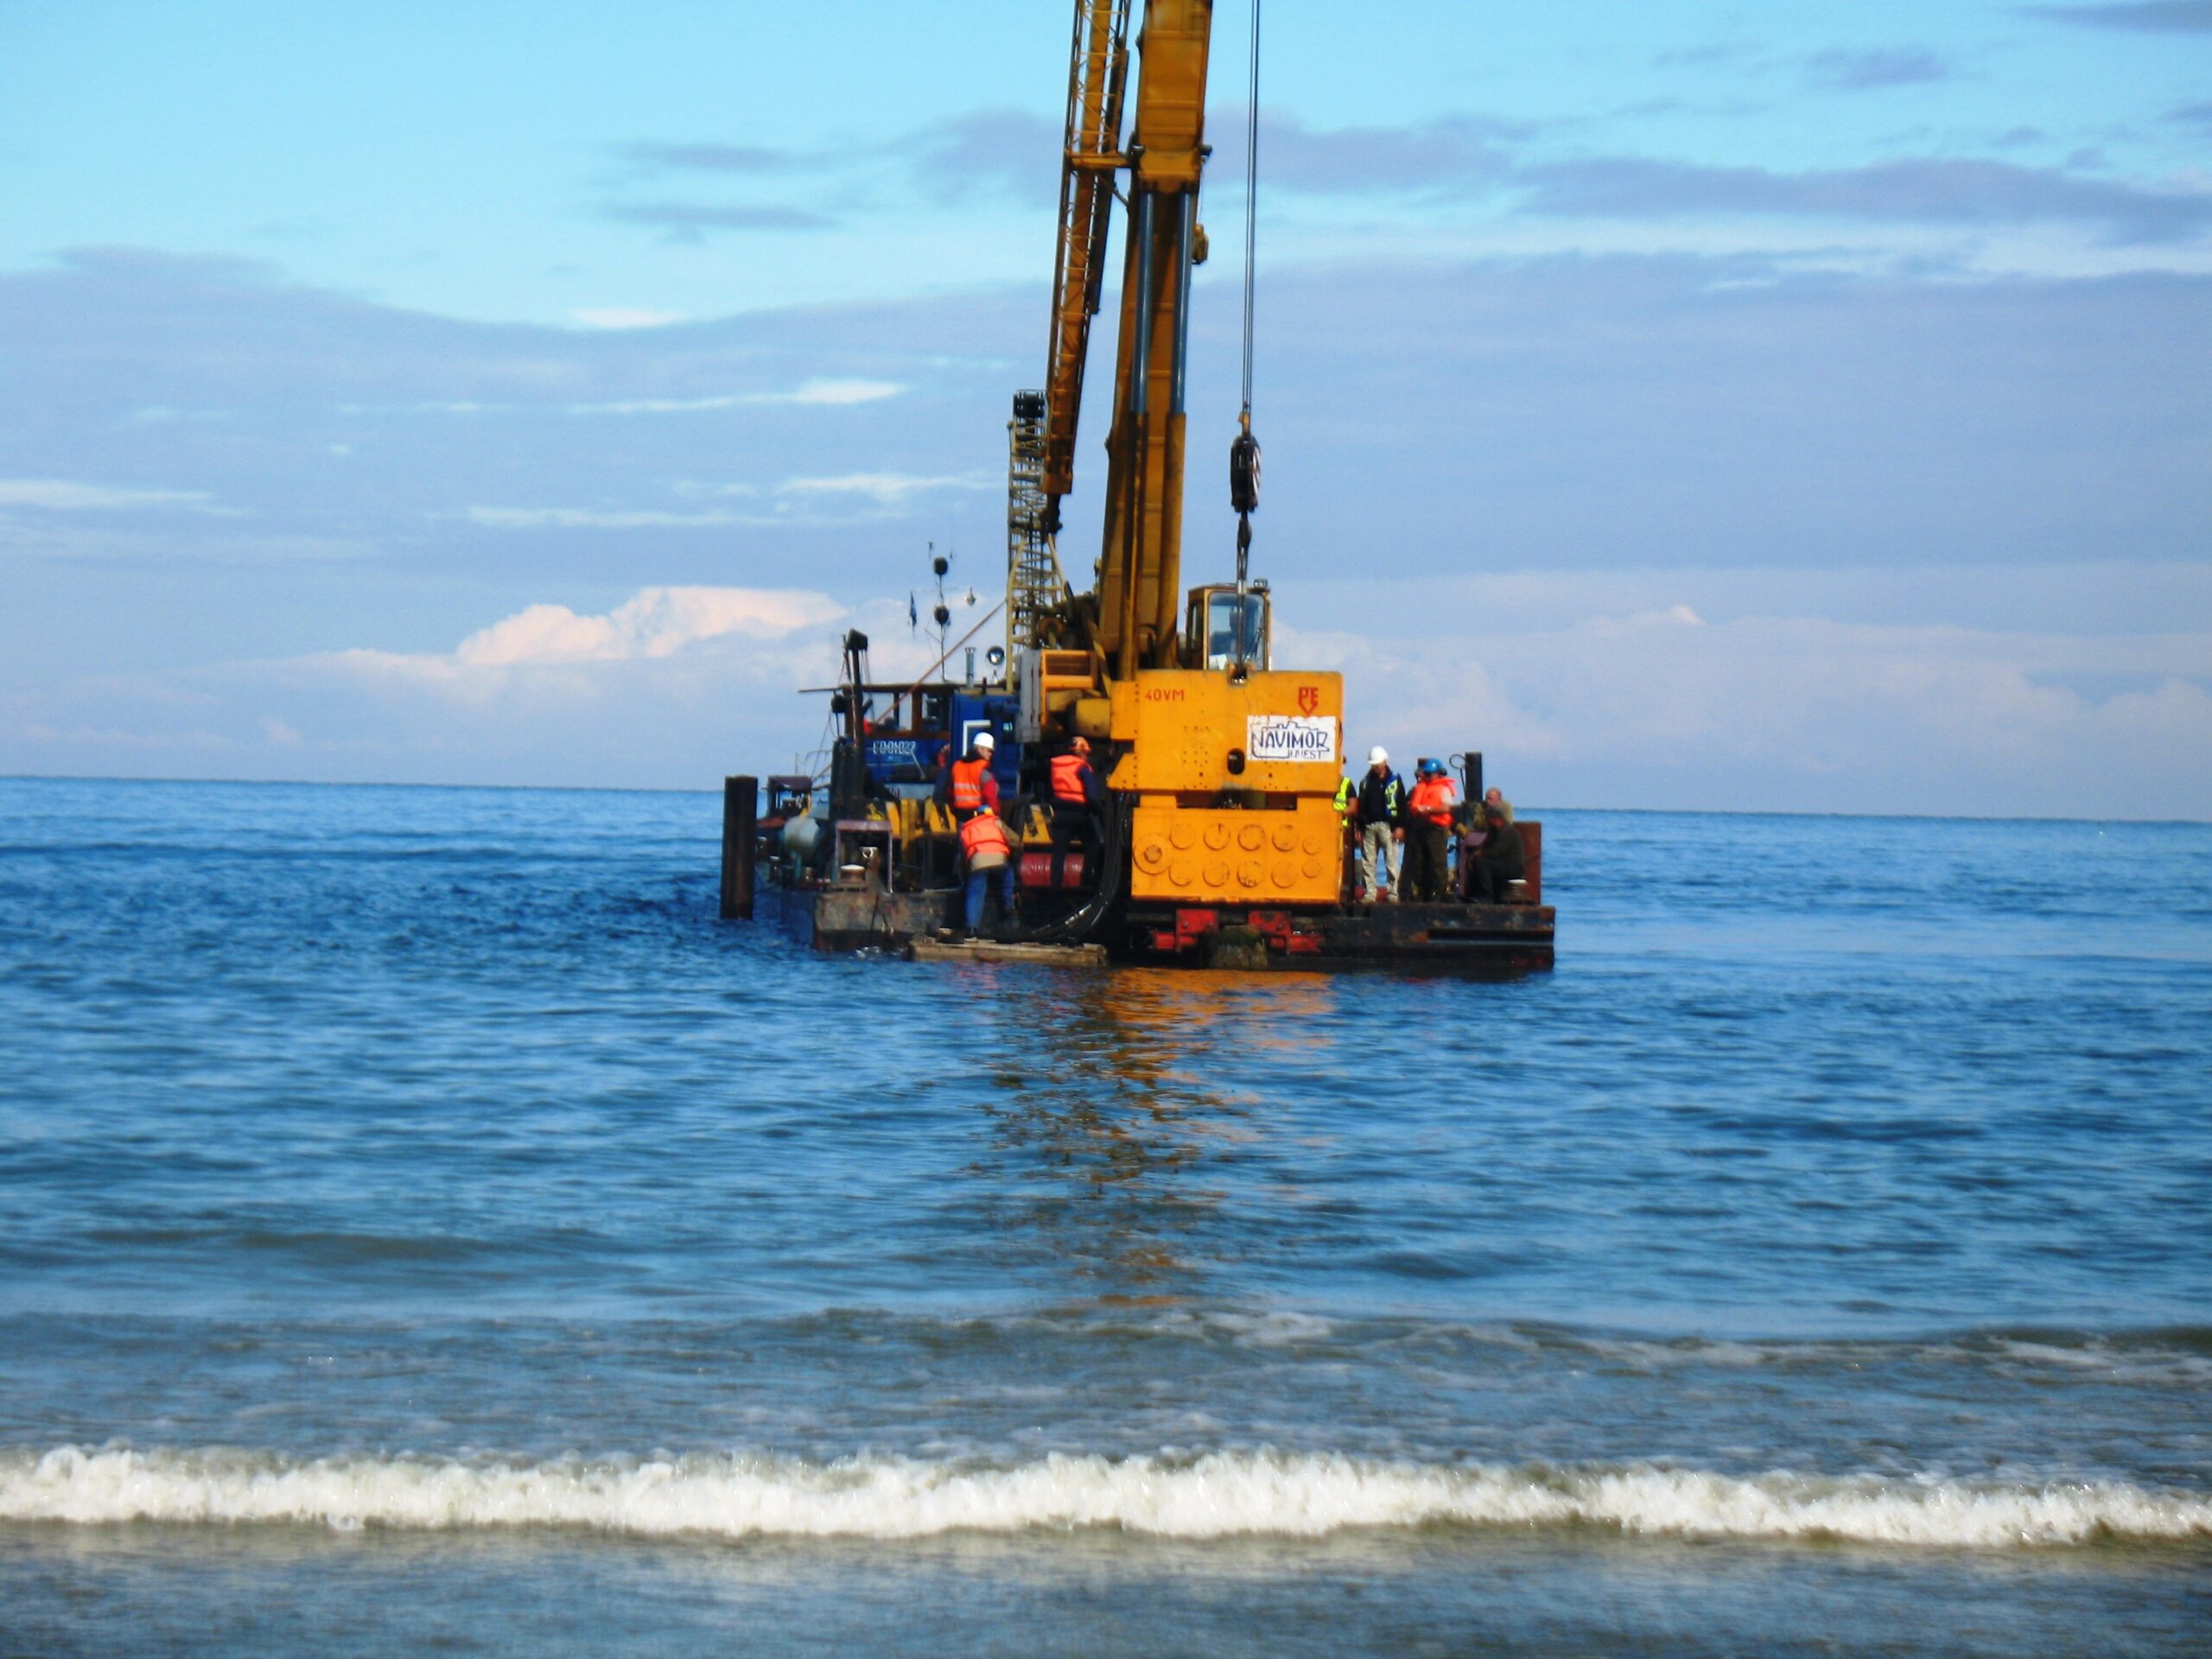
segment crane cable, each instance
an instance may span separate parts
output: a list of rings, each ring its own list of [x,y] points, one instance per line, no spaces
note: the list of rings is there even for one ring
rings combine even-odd
[[[1247,676],[1249,656],[1257,641],[1250,639],[1248,600],[1251,514],[1258,506],[1261,471],[1261,449],[1251,431],[1255,323],[1257,149],[1262,0],[1251,0],[1250,62],[1248,91],[1241,405],[1238,435],[1232,443],[1230,462],[1230,502],[1238,517],[1236,547],[1236,606],[1233,635],[1231,679],[1241,683]]]
[[[1250,57],[1247,109],[1247,143],[1244,217],[1241,425],[1248,431],[1252,404],[1255,318],[1255,269],[1259,78],[1260,74],[1262,0],[1251,0]]]

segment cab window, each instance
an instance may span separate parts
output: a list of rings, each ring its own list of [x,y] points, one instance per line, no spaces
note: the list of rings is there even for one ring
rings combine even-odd
[[[1241,654],[1244,661],[1262,670],[1268,666],[1267,601],[1263,595],[1249,593],[1242,599],[1233,591],[1211,593],[1206,600],[1205,666],[1215,669],[1230,667]]]

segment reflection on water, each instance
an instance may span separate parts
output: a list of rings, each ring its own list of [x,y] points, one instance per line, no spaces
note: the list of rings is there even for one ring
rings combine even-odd
[[[1243,1072],[1246,1061],[1263,1053],[1274,1064],[1325,1048],[1338,982],[1325,976],[1196,975],[1157,968],[1045,980],[1013,969],[977,990],[1001,1000],[1009,1046],[1020,1045],[996,1077],[1000,1090],[980,1103],[992,1126],[991,1153],[968,1166],[997,1207],[996,1226],[1020,1237],[1025,1256],[1040,1246],[1070,1271],[1069,1295],[1106,1304],[1169,1303],[1199,1294],[1210,1262],[1220,1260],[1250,1218],[1221,1213],[1230,1194],[1208,1170],[1234,1156],[1239,1143],[1269,1132]]]

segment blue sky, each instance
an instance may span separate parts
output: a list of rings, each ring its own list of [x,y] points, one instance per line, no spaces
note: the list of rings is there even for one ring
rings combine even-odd
[[[903,617],[927,541],[957,550],[961,586],[997,587],[1006,397],[1039,378],[1066,4],[557,6],[0,4],[0,772],[687,785],[782,761],[819,730],[789,685],[821,680],[838,629],[859,620],[895,664],[918,652]],[[1262,74],[1259,426],[1269,461],[1258,550],[1300,659],[1345,670],[1357,746],[1483,747],[1516,793],[1538,803],[2044,812],[2062,793],[2113,816],[2212,814],[2212,3],[1332,5],[1274,0]],[[1244,5],[1223,0],[1194,388],[1194,444],[1233,429]],[[1201,461],[1189,504],[1192,580],[1225,563],[1230,525]],[[1064,545],[1089,558],[1095,470]]]

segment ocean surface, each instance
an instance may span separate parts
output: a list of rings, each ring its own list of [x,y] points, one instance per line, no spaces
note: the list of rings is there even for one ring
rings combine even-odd
[[[0,1654],[2193,1654],[2212,1632],[2212,826],[1543,812],[1558,968],[1518,982],[927,966],[809,955],[765,928],[715,920],[717,795],[0,780]]]

